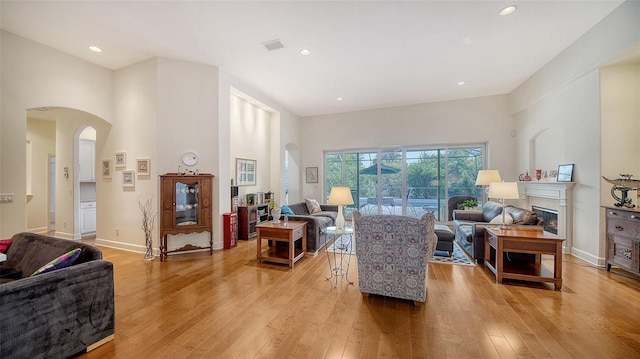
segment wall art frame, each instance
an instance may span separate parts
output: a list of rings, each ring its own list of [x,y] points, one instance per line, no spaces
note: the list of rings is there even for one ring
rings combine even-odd
[[[256,171],[257,161],[252,159],[240,158],[236,158],[236,186],[249,186],[256,185],[257,181]]]
[[[120,152],[116,152],[115,155],[115,168],[126,168],[126,159],[127,155],[126,152],[122,151]]]
[[[133,170],[123,170],[122,173],[123,184],[123,188],[134,188],[135,186],[135,171]]]
[[[138,175],[150,175],[150,159],[146,158],[139,158],[135,161],[137,161],[136,169]]]
[[[112,160],[110,159],[103,159],[102,161],[102,165],[101,169],[102,173],[102,178],[107,179],[111,179],[112,177],[112,171],[113,167]]]
[[[573,178],[574,164],[564,164],[558,166],[557,178],[557,182],[573,182]]]
[[[305,177],[306,183],[318,183],[318,167],[306,167],[305,172]]]

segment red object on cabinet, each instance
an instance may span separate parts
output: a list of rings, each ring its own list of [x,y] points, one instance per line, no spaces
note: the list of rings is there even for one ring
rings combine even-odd
[[[224,240],[224,249],[229,249],[237,246],[238,236],[238,219],[237,212],[223,213]]]

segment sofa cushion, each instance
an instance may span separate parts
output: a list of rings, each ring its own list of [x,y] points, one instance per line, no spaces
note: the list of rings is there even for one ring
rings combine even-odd
[[[337,216],[337,212],[327,211],[322,211],[314,213],[313,212],[312,216],[316,217],[327,217],[335,221],[335,220]]]
[[[537,225],[539,221],[536,213],[532,211],[516,207],[511,206],[507,206],[505,210],[506,213],[510,214],[513,219],[513,223],[516,224],[533,225]]]
[[[73,265],[80,255],[82,248],[76,248],[54,259],[37,270],[31,275],[33,276],[45,273]]]
[[[12,242],[12,240],[8,239],[4,239],[6,240],[0,240],[0,253],[5,253],[8,248]]]
[[[483,222],[489,222],[498,215],[502,213],[502,204],[491,201],[487,201],[483,207],[482,209],[483,217]]]
[[[284,215],[293,215],[295,214],[289,206],[283,205],[281,208],[281,214]]]
[[[307,207],[309,214],[313,214],[317,212],[321,212],[321,209],[319,203],[314,199],[309,199],[305,198],[305,203]]]
[[[499,214],[490,221],[491,224],[502,224],[503,218],[502,214]],[[513,217],[506,211],[505,210],[504,223],[507,224],[513,224]]]
[[[289,207],[295,215],[308,215],[310,214],[307,207],[305,202],[298,202],[300,203],[290,204]]]

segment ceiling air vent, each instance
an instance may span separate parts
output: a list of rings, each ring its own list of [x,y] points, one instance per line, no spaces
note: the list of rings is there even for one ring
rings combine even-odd
[[[284,47],[284,46],[280,41],[279,39],[274,39],[276,40],[273,40],[262,43],[267,50],[270,51],[276,50]]]

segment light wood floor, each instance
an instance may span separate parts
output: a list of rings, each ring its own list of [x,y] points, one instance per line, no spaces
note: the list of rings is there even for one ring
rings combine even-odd
[[[325,278],[329,273],[325,252],[315,257],[306,257],[297,263],[293,271],[281,265],[257,264],[255,260],[255,241],[243,242],[231,250],[173,256],[166,262],[143,262],[141,254],[100,247],[106,259],[115,263],[116,332],[114,340],[77,358],[520,358],[640,358],[640,281],[621,270],[607,271],[593,267],[571,256],[564,256],[563,286],[561,291],[554,291],[550,285],[520,282],[498,285],[486,268],[431,263],[429,271],[427,303],[415,308],[412,302],[375,296],[363,298],[358,289],[354,256],[351,279],[357,281],[354,287],[341,282],[335,290]]]

